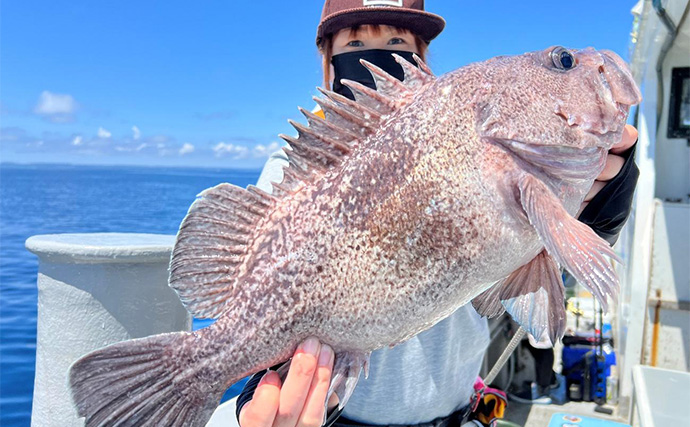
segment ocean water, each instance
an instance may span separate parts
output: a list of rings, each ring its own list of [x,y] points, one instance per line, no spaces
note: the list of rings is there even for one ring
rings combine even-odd
[[[256,182],[260,171],[203,169],[48,165],[19,165],[1,164],[0,169],[0,427],[28,426],[30,421],[34,376],[36,341],[37,295],[36,280],[38,264],[37,258],[25,249],[24,244],[28,237],[39,234],[69,233],[116,232],[175,234],[180,223],[197,194],[207,188],[223,182],[229,182],[242,187]],[[195,327],[204,326],[199,322],[195,322]]]

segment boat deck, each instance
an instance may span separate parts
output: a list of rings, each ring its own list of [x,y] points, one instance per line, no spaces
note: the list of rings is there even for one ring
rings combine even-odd
[[[627,420],[618,414],[618,408],[613,406],[605,406],[614,410],[612,415],[595,412],[596,403],[590,402],[569,402],[563,405],[536,405],[522,404],[515,402],[510,402],[504,419],[520,426],[529,427],[544,427],[548,425],[553,414],[561,412],[623,423],[627,423]],[[220,406],[209,422],[206,427],[234,426],[239,427],[236,421],[235,414],[235,398]]]
[[[549,425],[549,422],[553,414],[561,412],[577,415],[595,418],[627,424],[627,419],[618,413],[618,407],[606,405],[605,408],[609,408],[613,410],[613,415],[608,415],[603,413],[595,412],[596,404],[593,402],[568,402],[562,405],[551,404],[549,405],[536,405],[522,404],[515,402],[509,402],[504,419],[525,427],[544,427]]]

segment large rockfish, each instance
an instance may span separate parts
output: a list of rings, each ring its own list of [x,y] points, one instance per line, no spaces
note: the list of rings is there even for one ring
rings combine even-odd
[[[71,367],[70,379],[74,400],[87,425],[204,426],[228,386],[252,373],[289,359],[299,342],[312,335],[333,347],[336,359],[331,387],[344,406],[371,351],[400,343],[435,324],[471,300],[481,314],[496,315],[506,310],[535,337],[557,340],[564,332],[565,312],[559,266],[566,269],[604,304],[617,293],[617,279],[608,257],[616,257],[610,246],[573,216],[604,165],[608,149],[621,138],[629,107],[641,100],[639,92],[624,62],[612,51],[569,50],[559,47],[517,56],[500,57],[467,66],[436,78],[419,59],[419,68],[396,56],[406,74],[403,83],[365,62],[377,81],[376,91],[351,81],[343,81],[356,95],[356,102],[331,92],[316,100],[325,112],[325,120],[303,110],[310,125],[295,124],[299,138],[286,137],[290,164],[271,195],[251,186],[245,190],[226,183],[200,193],[180,227],[170,266],[170,283],[194,317],[218,319],[200,331],[163,334],[114,344],[83,357]]]

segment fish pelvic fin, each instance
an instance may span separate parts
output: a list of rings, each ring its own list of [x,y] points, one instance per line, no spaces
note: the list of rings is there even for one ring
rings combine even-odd
[[[276,198],[253,186],[244,189],[225,183],[203,191],[191,206],[179,229],[171,258],[169,284],[177,293],[188,311],[198,318],[218,318],[227,308],[226,302],[234,296],[234,283],[237,270],[242,263],[257,224],[275,204]]]
[[[335,360],[331,380],[325,401],[326,407],[325,413],[328,413],[328,403],[334,393],[338,399],[338,409],[343,409],[352,395],[357,384],[360,376],[363,370],[365,379],[369,377],[369,361],[371,353],[365,353],[344,351],[335,355]],[[291,366],[291,360],[289,360],[279,367],[276,371],[284,383]]]
[[[324,118],[319,117],[303,109],[299,109],[306,117],[309,126],[290,121],[298,134],[297,138],[285,135],[279,135],[288,143],[289,148],[285,150],[289,161],[282,183],[275,183],[273,194],[279,196],[297,191],[306,183],[314,182],[340,164],[367,138],[376,132],[382,123],[388,116],[411,102],[415,94],[423,90],[436,80],[429,68],[417,57],[418,68],[400,56],[393,54],[397,62],[402,66],[404,73],[404,80],[400,81],[380,68],[364,60],[361,64],[370,71],[377,85],[375,90],[350,80],[341,81],[354,93],[355,101],[334,92],[318,88],[324,97],[314,99],[324,112]]]
[[[525,174],[519,180],[520,201],[530,223],[534,227],[548,254],[561,266],[570,272],[574,278],[597,298],[604,310],[608,310],[608,299],[615,301],[617,297],[619,284],[616,272],[608,257],[618,262],[622,262],[606,241],[596,235],[592,229],[569,215],[559,200],[548,187],[534,176]]]
[[[471,302],[480,314],[492,317],[502,314],[504,310],[508,312],[518,324],[524,328],[538,341],[543,337],[547,336],[553,346],[564,334],[566,322],[566,315],[564,301],[564,290],[558,265],[546,251],[543,251],[527,264],[519,268],[506,278],[496,284],[476,298]]]
[[[505,313],[505,309],[501,303],[500,298],[500,292],[499,290],[503,283],[503,281],[499,281],[486,290],[471,301],[474,308],[480,315],[490,318],[495,318]]]
[[[70,368],[69,379],[72,396],[79,415],[85,418],[85,426],[204,426],[217,406],[228,383],[204,367],[202,359],[193,359],[189,349],[199,337],[194,333],[178,332],[159,335],[117,343],[95,351],[76,361]]]
[[[331,395],[335,393],[339,400],[338,407],[340,409],[344,408],[352,394],[359,380],[360,374],[364,369],[365,378],[368,377],[368,368],[370,353],[342,352],[336,354],[332,377],[327,395],[326,402],[329,402]]]

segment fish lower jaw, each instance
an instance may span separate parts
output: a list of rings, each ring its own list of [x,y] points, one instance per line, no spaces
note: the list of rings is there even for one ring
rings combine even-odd
[[[528,171],[532,171],[536,168],[549,176],[557,179],[592,180],[601,172],[605,160],[607,148],[596,145],[592,145],[585,147],[575,147],[554,145],[534,144],[515,140],[499,139],[491,140],[501,146],[514,156],[518,158],[523,162],[521,167]]]

